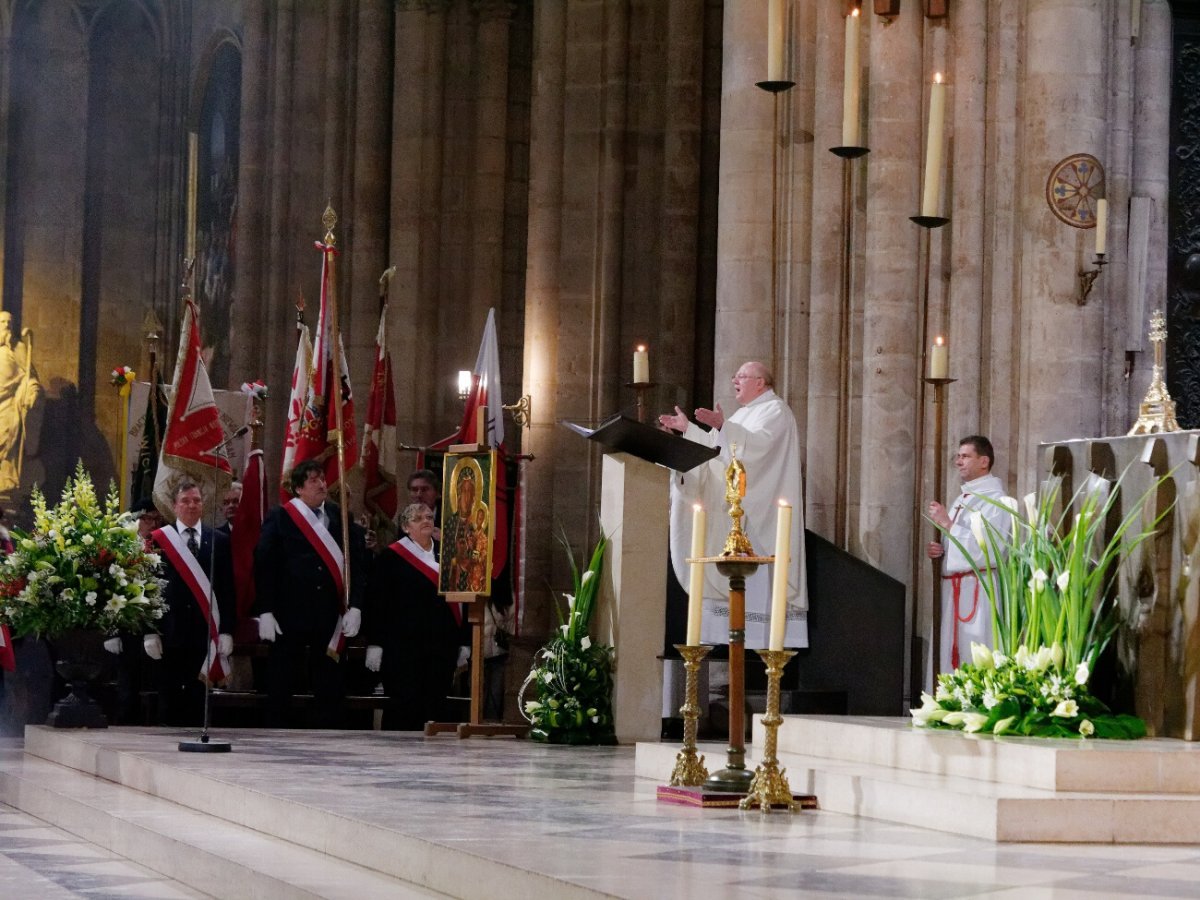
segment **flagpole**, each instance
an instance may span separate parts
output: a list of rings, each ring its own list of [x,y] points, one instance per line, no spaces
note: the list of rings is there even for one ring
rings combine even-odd
[[[334,393],[335,434],[340,515],[345,564],[343,582],[343,614],[350,608],[351,580],[349,521],[345,472],[345,455],[342,384],[341,338],[338,321],[337,297],[335,273],[336,240],[333,229],[338,219],[330,201],[322,217],[322,222],[326,230],[324,238],[326,263],[326,289],[328,293],[330,351],[333,385],[329,386]]]

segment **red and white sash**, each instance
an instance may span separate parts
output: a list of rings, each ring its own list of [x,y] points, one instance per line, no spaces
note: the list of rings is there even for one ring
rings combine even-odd
[[[226,676],[217,648],[220,622],[218,606],[210,603],[212,588],[208,577],[203,571],[197,558],[189,549],[175,526],[165,526],[153,532],[151,538],[163,552],[192,594],[208,624],[209,638],[207,652],[199,673],[200,679],[221,682]]]
[[[321,558],[334,581],[339,599],[339,614],[333,634],[327,646],[327,653],[336,660],[344,648],[343,620],[346,609],[345,603],[344,572],[345,559],[342,549],[338,546],[329,530],[324,526],[311,508],[298,498],[294,498],[282,507]]]
[[[439,571],[412,551],[402,538],[390,545],[389,549],[393,551],[423,575],[428,578],[435,588],[439,586]],[[462,625],[462,603],[451,603],[450,607],[457,624]]]

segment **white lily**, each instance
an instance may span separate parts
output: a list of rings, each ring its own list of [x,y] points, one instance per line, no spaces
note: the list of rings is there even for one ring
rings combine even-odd
[[[1081,736],[1086,737],[1092,736],[1095,732],[1095,728],[1094,723],[1090,720],[1085,719],[1080,724],[1080,728],[1079,728]]]
[[[1014,656],[1014,662],[1019,666],[1028,670],[1032,668],[1031,664],[1032,658],[1026,646],[1021,644]]]
[[[986,646],[976,642],[971,642],[971,650],[973,663],[980,668],[989,670],[995,667],[993,656],[991,650]]]
[[[1000,720],[996,722],[993,728],[993,734],[999,735],[1005,733],[1016,719],[1015,715]]]
[[[965,720],[966,713],[962,711],[950,711],[942,718],[942,722],[947,725],[954,727],[961,726]]]
[[[1065,700],[1060,702],[1051,713],[1052,716],[1070,718],[1078,715],[1078,706],[1075,700]]]
[[[1040,672],[1045,670],[1049,667],[1053,660],[1052,649],[1043,645],[1033,657],[1031,670]]]
[[[580,646],[584,650],[589,649],[592,643],[589,636],[585,635],[581,638]]]
[[[1066,592],[1070,579],[1070,572],[1068,570],[1063,572],[1056,578],[1056,583],[1061,593],[1062,592]]]
[[[980,731],[986,723],[988,719],[987,715],[980,713],[969,712],[964,714],[963,731],[970,733],[974,733]]]
[[[970,529],[976,541],[981,547],[985,546],[987,540],[985,531],[983,515],[977,511],[972,511],[970,518]]]

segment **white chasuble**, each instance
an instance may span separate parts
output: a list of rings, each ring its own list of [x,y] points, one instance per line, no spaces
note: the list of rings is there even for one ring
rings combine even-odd
[[[807,647],[807,598],[804,546],[804,498],[802,494],[799,435],[792,410],[770,389],[728,417],[722,429],[707,432],[691,422],[683,437],[707,446],[720,448],[720,455],[685,473],[672,472],[671,486],[670,547],[675,574],[685,589],[689,582],[688,565],[683,561],[690,556],[693,504],[702,503],[707,515],[705,555],[719,555],[731,526],[725,495],[725,472],[731,460],[730,445],[736,445],[736,455],[746,469],[746,495],[742,500],[742,525],[756,555],[771,556],[775,552],[778,500],[785,499],[793,508],[787,623],[785,646],[791,648]],[[770,628],[770,596],[773,566],[763,565],[746,582],[746,648],[767,648]],[[728,643],[729,633],[728,579],[721,576],[713,565],[706,565],[701,640],[706,643]]]

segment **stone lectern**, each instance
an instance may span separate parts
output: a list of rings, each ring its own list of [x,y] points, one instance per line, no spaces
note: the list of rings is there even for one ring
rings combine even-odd
[[[610,542],[594,627],[595,639],[614,645],[616,655],[613,704],[616,736],[621,743],[660,739],[662,722],[662,664],[659,658],[664,642],[669,515],[669,470],[686,471],[715,456],[718,451],[618,414],[594,430],[567,424],[573,430],[604,446],[601,497],[601,525]]]

